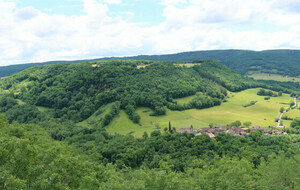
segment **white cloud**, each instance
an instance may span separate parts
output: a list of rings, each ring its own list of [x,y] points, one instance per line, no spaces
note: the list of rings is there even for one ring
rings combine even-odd
[[[170,5],[174,5],[183,4],[187,3],[187,0],[161,0],[160,3],[160,4],[169,6]]]
[[[300,13],[286,8],[292,6],[294,1],[284,6],[279,6],[277,0],[247,0],[243,1],[235,0],[181,0],[163,1],[165,8],[163,12],[164,22],[154,26],[142,25],[138,23],[131,23],[131,19],[123,18],[121,14],[127,14],[131,17],[135,13],[127,12],[122,12],[119,16],[113,17],[108,16],[110,11],[107,1],[93,0],[84,0],[83,14],[78,16],[50,15],[33,7],[17,8],[14,3],[0,0],[0,65],[12,64],[39,61],[92,58],[106,56],[121,56],[126,55],[171,53],[183,51],[236,48],[257,50],[283,48],[300,48]],[[263,24],[280,27],[280,29],[267,31],[257,27]],[[116,0],[109,3],[124,3],[120,0]]]
[[[285,1],[280,0],[276,0],[272,2],[272,7],[276,9],[277,9],[285,10],[293,12],[300,13],[300,1],[298,0],[283,0]]]
[[[29,20],[37,16],[38,16],[39,13],[40,12],[32,7],[24,7],[26,8],[22,8],[16,11],[18,12],[16,14],[19,19],[25,20]]]
[[[104,0],[104,3],[113,4],[121,4],[122,2],[122,0]]]

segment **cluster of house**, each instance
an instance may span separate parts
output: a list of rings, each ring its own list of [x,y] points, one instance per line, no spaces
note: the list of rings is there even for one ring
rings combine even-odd
[[[252,132],[260,131],[262,134],[269,135],[273,134],[274,135],[282,135],[287,133],[281,131],[277,129],[268,129],[263,127],[257,126],[252,126],[252,128],[244,127],[237,127],[233,126],[231,127],[219,126],[215,126],[211,128],[202,128],[198,130],[199,129],[194,129],[192,125],[190,126],[192,127],[185,127],[181,128],[176,132],[181,133],[194,133],[196,137],[197,136],[202,134],[205,133],[211,138],[214,138],[217,134],[222,133],[226,133],[235,136],[240,135],[242,136],[249,135],[251,131]]]

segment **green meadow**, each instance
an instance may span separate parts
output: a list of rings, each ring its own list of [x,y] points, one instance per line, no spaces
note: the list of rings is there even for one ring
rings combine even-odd
[[[196,65],[200,65],[202,63],[182,63],[178,64],[173,64],[176,66],[184,67],[188,67],[188,68],[192,67]]]
[[[131,134],[136,137],[141,137],[145,131],[149,133],[155,130],[159,130],[163,131],[164,128],[168,127],[170,120],[172,127],[178,128],[185,127],[192,125],[196,128],[201,128],[208,127],[210,123],[217,125],[224,125],[229,124],[234,121],[239,120],[243,123],[249,121],[254,125],[259,125],[265,127],[272,126],[276,126],[275,118],[279,116],[279,109],[282,107],[289,108],[289,102],[293,100],[287,93],[279,97],[272,97],[268,100],[264,100],[264,96],[257,96],[256,94],[260,88],[255,89],[250,89],[236,93],[229,92],[229,96],[228,101],[219,106],[206,109],[193,109],[182,111],[172,111],[167,109],[166,115],[162,116],[149,116],[152,110],[148,108],[138,108],[137,112],[141,117],[140,124],[135,124],[129,119],[124,111],[121,111],[119,115],[111,122],[106,130],[110,133]],[[177,103],[188,103],[194,96],[177,99]],[[257,101],[257,104],[247,107],[242,106],[251,102],[252,101]],[[300,110],[294,110],[287,113],[293,113]]]
[[[37,107],[40,112],[44,112],[52,110],[52,108],[50,108],[42,106],[37,106]]]
[[[300,82],[300,78],[292,77],[288,77],[277,74],[270,74],[260,73],[256,73],[258,74],[253,74],[248,76],[251,77],[257,80],[273,80],[282,82],[286,82],[290,81],[295,82]]]
[[[77,125],[78,125],[89,128],[91,127],[91,124],[100,123],[102,118],[109,112],[109,107],[110,109],[111,104],[107,104],[107,105],[101,107],[92,115],[87,119],[81,122],[77,123]]]
[[[296,108],[294,109],[292,109],[285,113],[284,112],[284,116],[286,116],[290,118],[294,118],[293,119],[297,117],[300,117],[300,110]],[[284,126],[285,126],[289,127],[292,121],[293,120],[282,120]]]

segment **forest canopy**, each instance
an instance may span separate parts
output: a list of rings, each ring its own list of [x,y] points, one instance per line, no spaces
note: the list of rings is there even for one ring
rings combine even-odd
[[[239,91],[250,88],[259,87],[277,91],[276,95],[289,92],[294,97],[298,92],[294,84],[259,82],[236,73],[227,67],[216,62],[208,61],[197,62],[190,67],[173,62],[131,61],[110,60],[110,61],[70,64],[66,63],[32,67],[0,81],[0,114],[0,138],[0,189],[125,189],[204,189],[297,189],[299,185],[300,140],[299,135],[294,134],[275,136],[263,135],[260,131],[252,132],[247,136],[233,136],[222,132],[211,139],[207,134],[197,135],[155,131],[137,139],[130,135],[109,134],[105,127],[123,110],[134,123],[139,123],[140,118],[135,109],[142,106],[153,109],[152,115],[164,115],[166,109],[181,110],[194,108],[201,109],[221,105],[228,97],[228,91]],[[77,124],[92,115],[99,116],[100,120],[87,127]],[[194,95],[190,103],[182,106],[174,99]],[[291,123],[292,130],[299,133],[299,117]],[[270,91],[265,91],[261,95],[270,95]]]
[[[189,68],[175,65],[173,63],[165,62],[137,61],[124,61],[114,60],[95,63],[59,64],[33,67],[23,71],[4,80],[0,81],[0,86],[4,89],[15,95],[15,97],[29,104],[51,108],[54,110],[54,117],[63,118],[77,122],[86,119],[101,107],[109,103],[120,101],[120,109],[125,109],[130,118],[138,122],[138,116],[135,112],[136,107],[145,106],[153,109],[153,115],[161,115],[165,114],[165,105],[172,109],[178,109],[173,99],[193,95],[197,92],[203,92],[202,105],[196,104],[191,104],[189,108],[205,108],[220,104],[227,95],[227,90],[234,91],[240,91],[249,88],[258,86],[260,84],[252,79],[245,78],[226,67],[215,62],[207,61]],[[145,65],[145,67],[139,67],[139,65]]]

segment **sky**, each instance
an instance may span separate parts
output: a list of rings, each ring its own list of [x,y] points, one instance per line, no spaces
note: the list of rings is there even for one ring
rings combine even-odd
[[[188,51],[224,49],[242,49],[255,50],[278,49],[300,49],[300,0],[160,0],[0,0],[0,66],[24,63],[49,61],[54,60],[69,60],[99,58],[101,57],[164,54]]]

